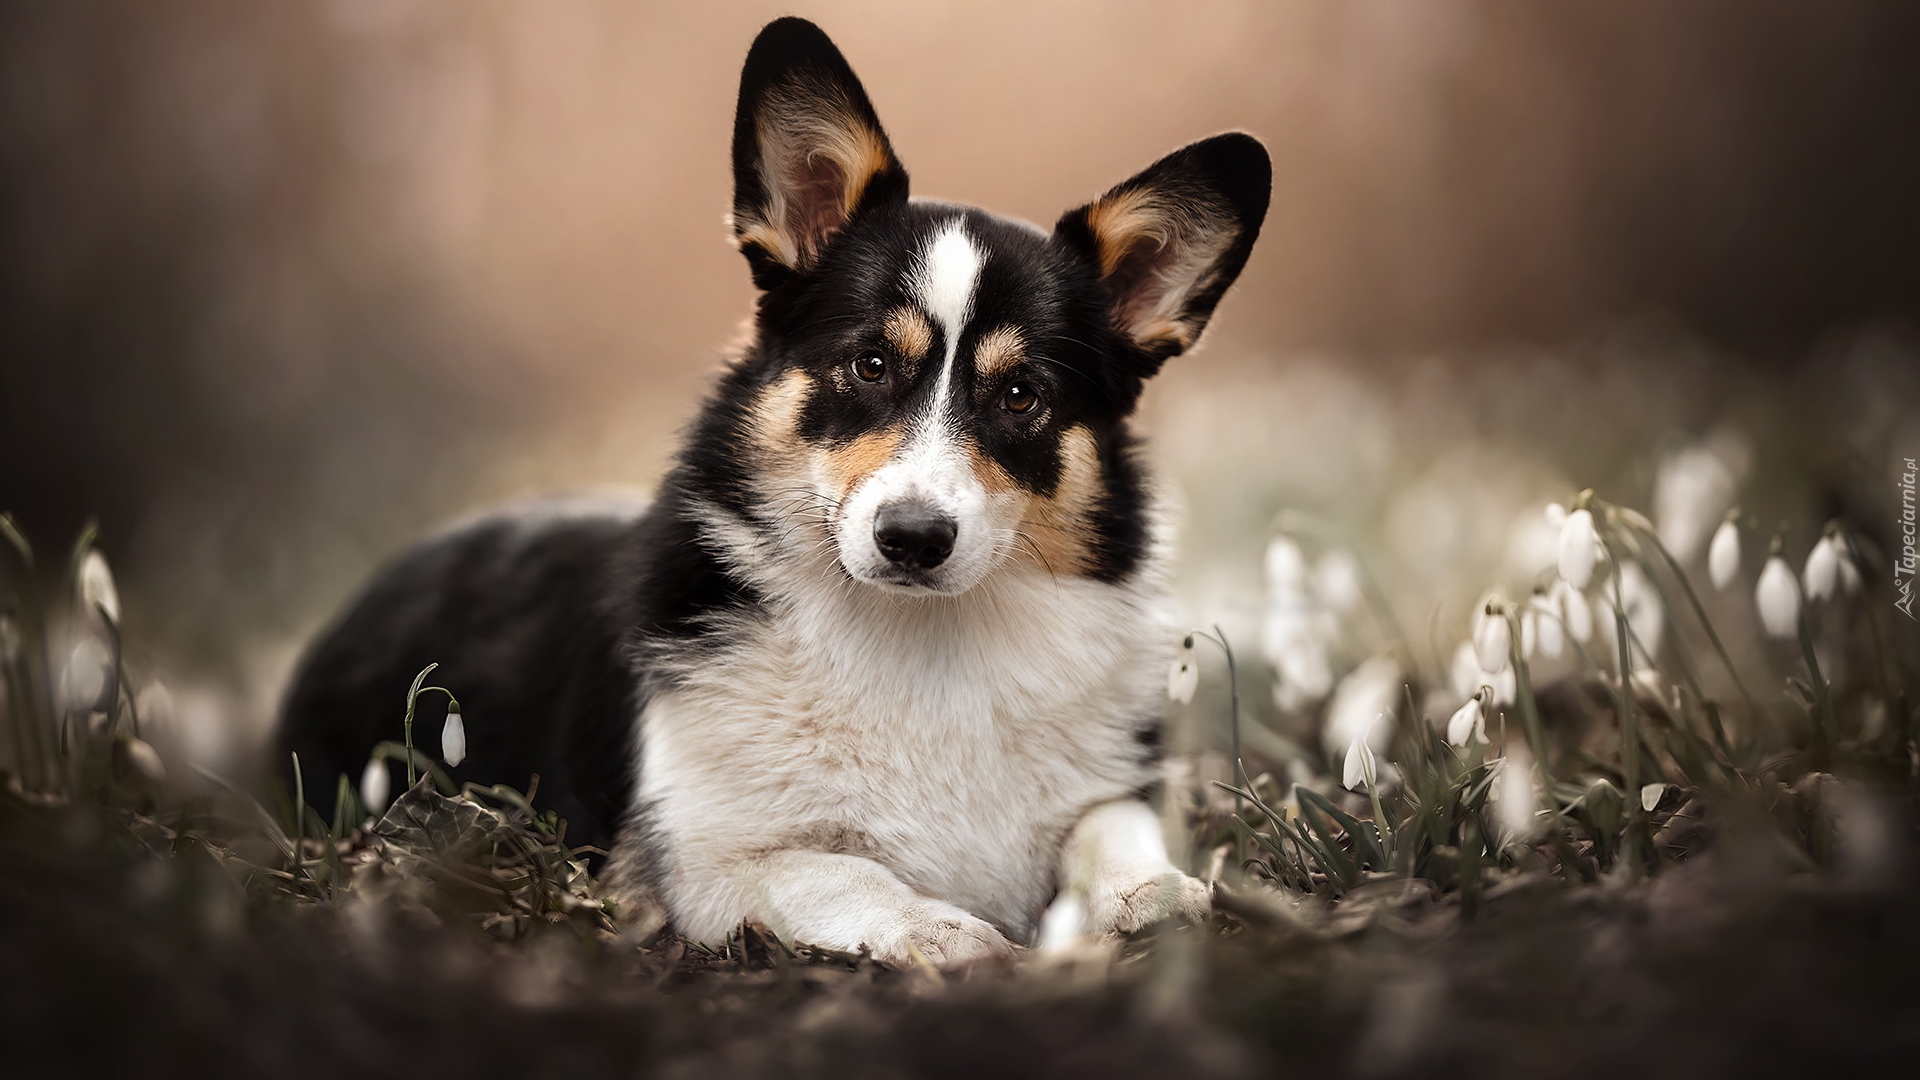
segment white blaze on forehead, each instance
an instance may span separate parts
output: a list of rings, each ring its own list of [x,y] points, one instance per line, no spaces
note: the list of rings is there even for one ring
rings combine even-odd
[[[945,355],[934,399],[936,410],[944,407],[960,336],[970,316],[983,255],[965,232],[961,220],[957,218],[947,223],[929,241],[908,277],[907,285],[916,302],[941,328],[945,341]]]

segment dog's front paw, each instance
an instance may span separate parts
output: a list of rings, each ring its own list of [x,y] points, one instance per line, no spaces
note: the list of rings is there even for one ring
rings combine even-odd
[[[1009,960],[1015,955],[1015,947],[993,926],[955,906],[944,904],[931,904],[908,910],[899,932],[873,948],[875,959],[890,966],[902,968],[918,965],[920,958],[942,969],[962,967],[979,962]]]
[[[1170,868],[1143,880],[1121,878],[1098,883],[1091,889],[1087,899],[1087,931],[1095,935],[1110,932],[1133,933],[1153,924],[1170,919],[1194,923],[1206,922],[1211,912],[1211,891],[1206,883]]]

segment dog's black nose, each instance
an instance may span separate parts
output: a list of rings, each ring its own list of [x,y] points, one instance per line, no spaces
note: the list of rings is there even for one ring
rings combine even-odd
[[[957,530],[954,520],[919,502],[897,502],[881,507],[875,519],[874,536],[880,551],[890,561],[910,568],[929,569],[939,566],[951,554]]]

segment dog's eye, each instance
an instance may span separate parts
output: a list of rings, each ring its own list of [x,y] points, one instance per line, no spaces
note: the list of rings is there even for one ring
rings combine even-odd
[[[1016,414],[1027,414],[1033,410],[1039,399],[1039,391],[1030,383],[1022,381],[1014,383],[1008,387],[1003,396],[1001,404],[1006,411]]]
[[[866,382],[877,382],[886,376],[886,364],[883,358],[874,354],[866,354],[851,362],[851,368],[856,377]]]

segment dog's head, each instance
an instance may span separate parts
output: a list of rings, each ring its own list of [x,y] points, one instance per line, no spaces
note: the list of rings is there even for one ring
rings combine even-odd
[[[760,290],[755,346],[737,378],[739,452],[755,456],[765,500],[796,528],[823,529],[847,575],[888,590],[926,595],[964,593],[1008,561],[1025,561],[1054,574],[1117,580],[1132,572],[1149,540],[1146,509],[1125,426],[1146,378],[1194,343],[1247,258],[1268,207],[1271,167],[1262,145],[1246,134],[1221,134],[1178,150],[1057,222],[1052,233],[966,207],[909,198],[908,179],[858,79],[824,33],[801,19],[781,19],[762,31],[745,63],[735,128],[733,230]]]

